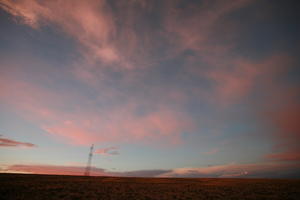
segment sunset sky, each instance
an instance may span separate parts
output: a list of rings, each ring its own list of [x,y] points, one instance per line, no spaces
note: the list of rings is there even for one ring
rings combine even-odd
[[[0,172],[63,174],[82,175],[87,161],[90,145],[96,145],[92,163],[92,175],[174,177],[300,177],[300,12],[298,0],[234,0],[230,1],[218,0],[48,0],[0,0]]]

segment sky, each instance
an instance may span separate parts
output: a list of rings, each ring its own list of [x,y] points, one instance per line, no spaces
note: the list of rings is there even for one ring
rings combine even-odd
[[[290,178],[300,177],[300,60],[299,56],[300,48],[300,7],[297,0],[274,1],[270,0],[236,0],[230,1],[214,0],[46,0],[0,0],[0,172],[83,175],[91,144],[95,145],[92,162],[92,175],[100,176],[193,177]]]

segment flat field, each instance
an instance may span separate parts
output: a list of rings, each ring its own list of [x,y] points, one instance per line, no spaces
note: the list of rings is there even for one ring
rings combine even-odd
[[[74,200],[79,199],[84,199],[91,200],[95,199],[104,200],[108,199],[117,200],[149,200],[153,199],[158,200],[163,200],[167,199],[174,200],[180,199],[184,200],[201,199],[205,200],[216,199],[265,199],[271,200],[300,199],[300,180],[272,179],[246,179],[200,178],[134,178],[112,177],[95,177],[73,176],[49,175],[10,174],[0,174],[0,199],[8,200],[31,199],[29,200],[70,199]]]

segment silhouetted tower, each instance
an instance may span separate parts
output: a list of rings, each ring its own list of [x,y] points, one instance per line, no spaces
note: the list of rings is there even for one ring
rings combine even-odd
[[[84,175],[87,176],[91,175],[90,174],[91,164],[93,152],[94,144],[92,144],[91,148],[90,146],[90,151],[87,164]]]

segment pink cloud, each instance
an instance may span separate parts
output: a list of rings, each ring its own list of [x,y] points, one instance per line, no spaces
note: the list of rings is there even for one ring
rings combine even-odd
[[[183,8],[179,7],[176,3],[172,2],[168,5],[168,11],[166,15],[165,24],[167,32],[167,36],[175,46],[169,53],[173,56],[179,55],[186,51],[192,51],[195,56],[189,56],[185,60],[185,67],[193,76],[196,75],[203,79],[206,79],[212,83],[212,92],[207,94],[205,91],[192,91],[198,93],[200,98],[206,98],[210,102],[222,106],[230,105],[239,102],[253,92],[259,84],[263,84],[269,80],[271,76],[280,72],[284,66],[288,65],[290,58],[284,54],[278,53],[257,61],[239,56],[232,56],[232,51],[238,42],[237,40],[239,31],[239,25],[231,21],[225,21],[223,17],[254,2],[249,0],[242,0],[229,3],[225,3],[221,1],[211,1],[203,3],[199,6]],[[224,39],[227,34],[229,38]],[[219,32],[220,27],[223,32]],[[223,42],[227,40],[231,42]]]
[[[180,136],[183,131],[189,131],[193,129],[193,125],[187,117],[173,111],[165,110],[154,111],[144,116],[137,116],[132,109],[125,107],[119,110],[119,108],[115,108],[109,112],[105,112],[101,113],[106,117],[100,116],[97,112],[89,113],[78,113],[78,115],[73,116],[74,120],[60,121],[60,117],[50,124],[43,125],[43,129],[54,136],[70,142],[74,144],[84,145],[97,142],[106,142],[110,141],[119,142],[129,142],[136,141],[153,142],[158,140],[162,140],[168,143],[174,144],[182,142]]]
[[[300,140],[300,127],[299,123],[300,115],[300,104],[295,102],[291,102],[291,104],[283,105],[283,106],[272,113],[273,115],[272,119],[276,127],[277,127],[281,138],[285,140],[281,142],[287,142],[290,146],[293,142],[297,144],[297,142],[295,142]],[[299,143],[297,146],[299,147]]]
[[[300,93],[298,89],[296,90],[292,90],[296,93],[289,94],[288,90],[282,90],[280,94],[281,97],[277,99],[279,101],[273,101],[273,104],[269,104],[269,107],[267,108],[268,112],[263,114],[266,120],[273,129],[272,135],[276,145],[274,147],[272,152],[265,157],[272,160],[289,161],[300,161],[300,145],[298,141],[300,140],[300,128],[299,124],[300,114],[300,105],[297,100],[297,97],[293,96]]]
[[[237,65],[235,69],[231,70],[226,69],[222,70],[214,70],[210,72],[208,76],[209,76],[212,81],[216,84],[215,87],[216,96],[218,96],[218,99],[222,101],[225,104],[235,102],[242,97],[248,94],[250,90],[251,90],[255,82],[255,79],[257,75],[256,67],[251,66],[247,65],[245,66],[241,65],[239,66]]]
[[[140,116],[136,114],[137,107],[146,105],[143,99],[133,98],[125,101],[120,105],[106,109],[95,109],[97,104],[96,100],[91,100],[70,91],[66,94],[46,88],[6,77],[0,75],[1,91],[0,97],[2,101],[18,110],[25,118],[34,121],[47,132],[61,140],[80,145],[108,141],[128,141],[130,137],[134,141],[167,141],[171,143],[181,143],[181,133],[195,130],[195,123],[188,114],[173,107],[181,108],[188,97],[184,92],[175,89],[170,92],[159,88],[151,88],[154,92],[150,93],[162,97],[156,102],[158,106],[148,113]],[[119,8],[124,8],[118,17],[112,15],[106,1],[79,1],[55,1],[20,0],[14,1],[3,0],[0,7],[23,21],[22,22],[36,29],[40,28],[45,24],[55,25],[77,41],[81,52],[87,59],[81,63],[77,63],[73,72],[78,77],[95,88],[103,85],[101,81],[107,80],[98,65],[94,65],[99,60],[104,63],[120,64],[127,69],[132,69],[134,64],[152,66],[157,59],[151,60],[149,52],[158,47],[151,34],[158,34],[151,31],[141,37],[133,28],[139,13],[130,4],[118,3]],[[233,46],[226,44],[221,44],[215,41],[216,27],[220,25],[220,21],[225,15],[246,6],[253,1],[239,0],[231,3],[219,1],[207,1],[201,6],[200,10],[190,7],[188,15],[172,1],[166,5],[164,25],[166,37],[175,47],[167,52],[167,58],[175,57],[186,50],[193,50],[206,63],[214,67],[203,70],[196,61],[190,68],[200,76],[209,79],[213,84],[213,92],[206,92],[205,97],[211,102],[222,105],[232,104],[238,102],[259,87],[264,87],[272,81],[272,77],[287,65],[288,58],[281,55],[274,55],[257,62],[241,58],[232,58],[227,54]],[[285,144],[285,146],[293,146],[293,153],[298,152],[298,147],[293,141],[297,141],[299,130],[297,126],[298,108],[294,107],[275,112],[278,119],[271,117],[274,126],[281,130],[271,136],[279,138],[279,144]],[[124,97],[117,91],[105,88],[95,90],[102,95],[95,98],[109,100]],[[133,70],[125,74],[126,84],[139,83],[136,78],[140,74]],[[151,4],[138,2],[138,9],[151,9]],[[125,24],[119,30],[115,23],[119,16]],[[83,105],[70,104],[74,99],[78,99]],[[198,92],[202,99],[203,92],[193,90],[193,94]],[[169,106],[170,102],[176,102],[176,106]],[[64,110],[66,103],[71,108]],[[134,60],[133,64],[126,59]],[[275,98],[264,100],[269,102]]]
[[[98,154],[106,156],[113,155],[119,155],[118,148],[116,147],[106,147],[108,148],[103,148],[95,150],[94,154]]]
[[[216,44],[215,39],[211,37],[214,35],[216,26],[220,25],[220,21],[223,17],[232,12],[239,9],[247,6],[254,1],[248,0],[240,0],[228,3],[221,1],[208,1],[201,4],[200,6],[191,5],[183,10],[177,3],[172,1],[168,4],[168,8],[166,14],[165,25],[168,32],[169,33],[174,35],[171,41],[177,44],[177,51],[182,51],[187,49],[191,49],[197,52],[201,52],[201,56],[205,56],[214,57],[216,54],[223,53],[228,50],[228,46],[223,44]],[[226,27],[227,29],[232,27]]]
[[[94,167],[91,168],[91,175],[96,176],[124,176],[147,177],[194,177],[227,178],[231,178],[235,177],[244,178],[271,178],[294,177],[296,176],[299,177],[299,164],[266,163],[248,164],[236,164],[232,163],[232,164],[219,165],[206,167],[194,168],[179,168],[167,170],[141,170],[137,171],[117,172],[111,172],[100,168]],[[67,166],[45,165],[11,165],[3,168],[2,171],[12,173],[22,173],[45,174],[70,175],[83,175],[85,167],[79,166]]]
[[[261,74],[256,79],[256,94],[261,93],[261,97],[256,102],[257,109],[256,111],[258,119],[262,121],[268,129],[266,134],[270,139],[270,141],[274,144],[271,152],[263,157],[270,160],[285,161],[299,161],[300,146],[298,142],[300,138],[300,127],[298,122],[300,117],[300,106],[298,100],[300,91],[298,86],[290,83],[286,80],[283,80],[282,77],[289,76],[288,74],[292,71],[295,64],[295,60],[288,56],[282,55],[273,56],[263,62],[259,65],[260,69],[263,69]]]
[[[6,138],[1,138],[0,139],[0,147],[38,147],[34,144],[25,142],[22,142]],[[1,134],[0,136],[1,137]]]
[[[73,38],[79,44],[78,49],[85,60],[84,65],[94,65],[93,69],[105,66],[107,66],[121,70],[128,70],[136,68],[142,68],[153,64],[157,59],[151,59],[147,53],[151,52],[156,47],[152,44],[161,45],[149,36],[154,35],[154,30],[150,33],[146,33],[144,38],[134,27],[139,19],[138,16],[151,7],[150,3],[141,3],[140,1],[120,2],[115,2],[115,7],[113,13],[109,1],[105,0],[88,0],[84,1],[78,0],[68,0],[64,1],[56,0],[50,1],[28,0],[17,0],[15,1],[3,0],[0,7],[8,12],[12,15],[19,21],[35,29],[43,28],[44,25],[51,25],[55,28],[59,29]],[[91,72],[87,68],[81,66],[78,71],[86,74]]]
[[[267,89],[268,90],[265,86],[272,84],[272,80],[279,75],[286,72],[289,68],[293,58],[283,54],[275,54],[271,56],[258,61],[253,61],[241,58],[225,59],[222,64],[214,64],[212,68],[198,75],[208,78],[213,84],[212,91],[213,91],[210,95],[210,102],[219,104],[220,105],[230,105],[239,102],[248,97],[254,92],[260,92]],[[264,87],[258,87],[262,85]]]
[[[196,9],[192,7],[188,7],[189,15],[187,16],[184,10],[178,8],[178,2],[170,1],[162,2],[164,9],[162,12],[163,20],[163,30],[150,29],[148,26],[144,26],[145,33],[135,27],[144,13],[153,12],[154,4],[150,2],[141,1],[119,2],[115,2],[114,13],[109,5],[108,1],[104,0],[85,0],[87,1],[73,0],[59,1],[17,0],[15,1],[3,0],[0,6],[5,10],[22,22],[36,29],[42,28],[44,24],[48,24],[53,25],[72,37],[79,43],[79,50],[86,59],[88,64],[95,64],[99,67],[98,61],[108,64],[112,67],[116,66],[125,69],[142,68],[146,66],[150,67],[159,61],[176,56],[178,52],[188,49],[192,49],[208,55],[221,51],[226,51],[229,47],[222,45],[215,45],[211,41],[211,32],[215,31],[214,27],[220,20],[225,15],[248,5],[254,1],[246,0],[240,0],[229,3],[225,3],[221,1],[213,1],[206,2]],[[176,48],[169,49],[165,56],[153,56],[153,50],[164,47],[161,41],[155,38],[162,38],[162,34],[170,42],[176,44]],[[78,71],[82,72],[88,69],[85,68]]]
[[[46,165],[10,165],[12,166],[8,166],[5,170],[6,172],[15,173],[25,173],[40,174],[44,174],[63,175],[83,175],[85,170],[85,167],[79,166],[66,166]],[[106,176],[110,173],[106,173],[105,170],[93,167],[91,169],[92,172],[91,175],[98,176]]]
[[[59,140],[65,141],[65,142],[73,144],[82,145],[87,145],[92,143],[95,142],[102,142],[101,137],[99,134],[96,141],[95,140],[96,135],[88,129],[88,128],[77,125],[72,122],[72,124],[69,124],[57,122],[52,125],[42,125],[43,130]]]
[[[117,50],[109,40],[115,33],[115,27],[112,15],[110,15],[109,8],[104,0],[97,1],[95,0],[79,1],[81,0],[63,1],[56,0],[52,1],[24,0],[19,0],[15,1],[2,1],[1,8],[5,10],[14,16],[20,18],[22,22],[34,28],[37,28],[48,23],[56,25],[75,39],[82,45],[81,51],[87,58],[93,62],[94,59],[100,59],[104,62],[110,62],[117,61],[119,58]]]
[[[237,164],[231,163],[233,164],[228,164],[212,166],[207,167],[195,168],[180,168],[174,169],[170,172],[160,175],[160,177],[220,177],[224,177],[228,178],[233,177],[261,177],[259,178],[268,177],[284,177],[287,172],[291,172],[296,173],[298,172],[299,164],[291,164],[269,163],[245,164]],[[296,175],[299,176],[299,174]]]
[[[41,174],[63,175],[72,175],[83,176],[85,171],[85,167],[81,166],[73,166],[51,165],[11,165],[5,167],[1,170],[2,172],[15,173],[20,173]],[[95,167],[91,167],[91,171],[90,175],[93,176],[109,176],[142,177],[152,177],[171,171],[169,170],[141,170],[135,171],[115,172],[111,172],[104,169],[99,168]]]
[[[300,152],[283,152],[285,153],[280,153],[270,154],[266,155],[267,160],[268,159],[280,161],[299,161],[300,159]]]
[[[95,105],[96,101],[92,101],[87,97],[71,91],[67,93],[57,91],[53,91],[40,85],[36,85],[18,80],[17,81],[8,77],[2,77],[1,82],[2,92],[0,96],[1,102],[6,104],[13,108],[23,117],[37,124],[44,130],[59,140],[66,141],[73,144],[86,145],[97,142],[109,142],[107,141],[122,142],[143,141],[147,143],[151,143],[155,141],[164,141],[170,144],[181,143],[181,133],[195,130],[195,125],[192,118],[185,113],[177,111],[171,107],[167,106],[162,102],[156,102],[157,105],[150,111],[142,115],[137,114],[138,107],[144,106],[144,102],[137,98],[130,99],[122,104],[113,106],[108,109],[98,109]],[[111,92],[111,98],[117,98],[118,93]],[[80,101],[80,105],[74,102],[74,99]],[[85,107],[79,106],[84,104]]]

